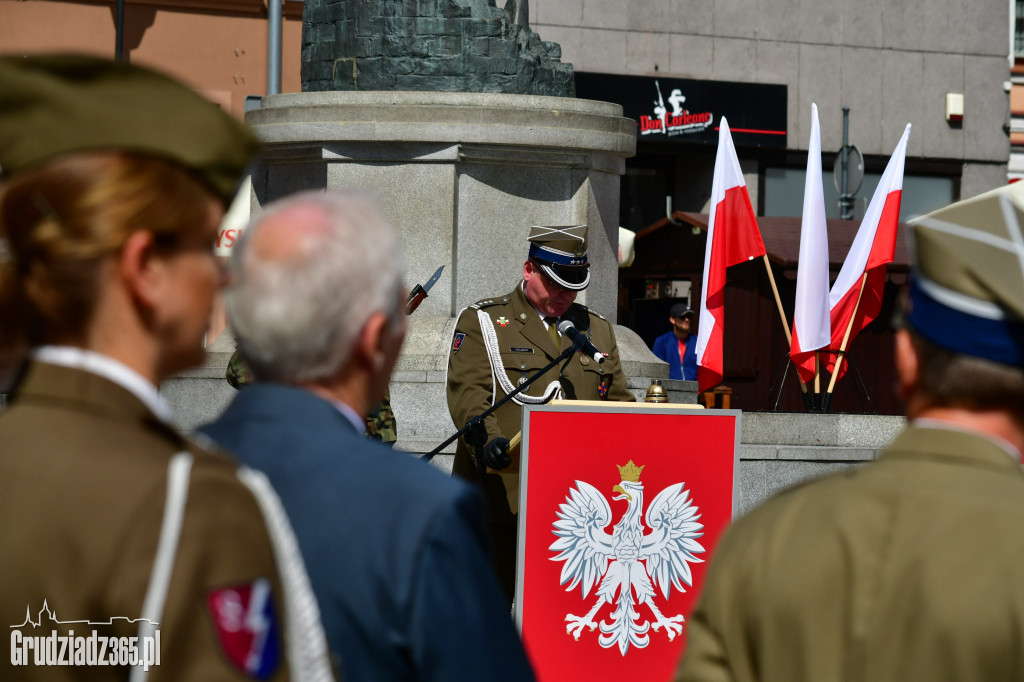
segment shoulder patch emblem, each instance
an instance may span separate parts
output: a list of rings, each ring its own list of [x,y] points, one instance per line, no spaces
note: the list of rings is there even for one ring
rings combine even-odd
[[[454,354],[458,352],[467,334],[459,332],[455,334],[453,340],[452,348],[451,352]]]
[[[259,578],[249,583],[210,591],[205,597],[223,653],[235,667],[249,677],[257,679],[268,679],[274,674],[281,657],[279,642],[279,628],[273,602],[271,584],[267,578]]]

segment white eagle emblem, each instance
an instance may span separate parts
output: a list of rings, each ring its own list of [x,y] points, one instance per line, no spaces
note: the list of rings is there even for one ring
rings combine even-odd
[[[631,460],[624,466],[618,466],[622,482],[612,489],[614,500],[627,500],[627,509],[609,536],[604,530],[611,521],[611,510],[606,498],[593,486],[578,479],[559,509],[553,532],[559,538],[548,549],[559,553],[550,560],[564,562],[559,582],[570,592],[579,584],[584,600],[598,580],[597,601],[584,617],[566,614],[566,631],[577,640],[585,626],[592,631],[600,625],[599,644],[606,648],[617,645],[623,657],[631,645],[641,648],[649,644],[648,629],[657,631],[664,625],[669,641],[682,632],[684,617],[680,614],[665,618],[654,602],[655,592],[652,582],[659,587],[665,599],[669,598],[672,587],[685,592],[683,585],[693,586],[689,562],[703,563],[694,555],[706,551],[696,539],[703,535],[698,507],[692,504],[682,482],[668,486],[654,497],[647,511],[645,521],[651,532],[645,535],[641,516],[643,512],[643,485],[638,481],[644,466],[637,467]],[[603,605],[615,601],[610,622],[592,620]],[[638,622],[640,617],[637,606],[647,604],[655,620]]]

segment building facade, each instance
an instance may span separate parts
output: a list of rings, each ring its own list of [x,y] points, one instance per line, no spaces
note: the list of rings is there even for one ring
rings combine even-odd
[[[260,0],[125,0],[121,52],[128,61],[164,71],[178,78],[237,116],[244,115],[246,97],[264,95],[267,91],[267,5]],[[73,2],[49,0],[0,0],[0,53],[26,54],[57,51],[80,52],[114,58],[117,35],[116,1],[108,0],[84,0]],[[299,91],[302,1],[283,0],[281,92]]]
[[[913,0],[904,3],[789,0],[631,0],[536,0],[531,5],[531,24],[544,39],[561,43],[563,59],[576,67],[579,96],[616,101],[641,122],[636,156],[628,161],[622,185],[621,225],[637,232],[635,263],[620,272],[619,322],[635,329],[648,342],[667,327],[667,309],[676,300],[698,303],[706,239],[698,227],[666,215],[678,212],[708,213],[719,119],[727,115],[756,213],[768,217],[800,216],[813,101],[818,106],[828,218],[841,217],[832,170],[844,142],[843,108],[848,106],[847,141],[863,155],[863,182],[852,203],[853,221],[830,221],[830,241],[848,244],[883,169],[907,123],[912,124],[906,163],[901,220],[905,221],[953,201],[1005,184],[1008,178],[1011,41],[1016,1]],[[747,264],[730,269],[725,323],[725,383],[732,391],[732,406],[747,409],[803,409],[792,369],[785,377],[788,345],[763,264]],[[894,393],[889,317],[908,268],[904,262],[891,266],[884,313],[850,347],[857,369],[837,385],[833,409],[897,414],[903,409]],[[791,320],[796,268],[791,251],[771,251],[780,221],[764,220],[762,227],[786,316]],[[830,256],[834,278],[845,256],[834,249]]]

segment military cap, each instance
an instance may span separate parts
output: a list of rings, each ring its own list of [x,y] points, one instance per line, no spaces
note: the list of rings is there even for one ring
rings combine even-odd
[[[590,272],[587,254],[587,225],[576,225],[574,226],[532,226],[528,239],[530,243],[529,259],[538,264],[545,274],[557,284],[569,290],[582,290],[588,286],[590,279]]]
[[[194,172],[228,205],[240,178],[259,143],[244,125],[195,92],[167,76],[137,66],[84,55],[59,54],[22,57],[0,57],[0,172],[8,177],[62,155],[92,151],[117,150],[141,153],[171,160]]]
[[[1024,196],[1024,183],[1014,183],[943,208],[912,221],[911,253],[914,265],[906,321],[913,329],[936,345],[960,353],[983,358],[1011,366],[1024,366]]]

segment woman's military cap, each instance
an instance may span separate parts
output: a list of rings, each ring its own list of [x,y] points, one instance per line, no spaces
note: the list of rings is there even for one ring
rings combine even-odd
[[[64,54],[21,57],[0,57],[0,171],[8,177],[59,156],[82,152],[116,150],[147,154],[177,162],[200,177],[227,205],[259,144],[243,124],[192,90],[169,77],[141,67],[89,56]]]
[[[534,261],[549,278],[562,287],[572,290],[583,290],[589,285],[590,271],[587,253],[587,225],[576,225],[574,226],[532,226],[528,239],[530,243],[529,260]]]
[[[983,358],[1011,366],[1024,366],[1024,205],[1024,186],[1024,182],[1009,185],[948,206],[913,221],[911,251],[914,264],[906,321],[913,329],[938,346],[960,353]]]

